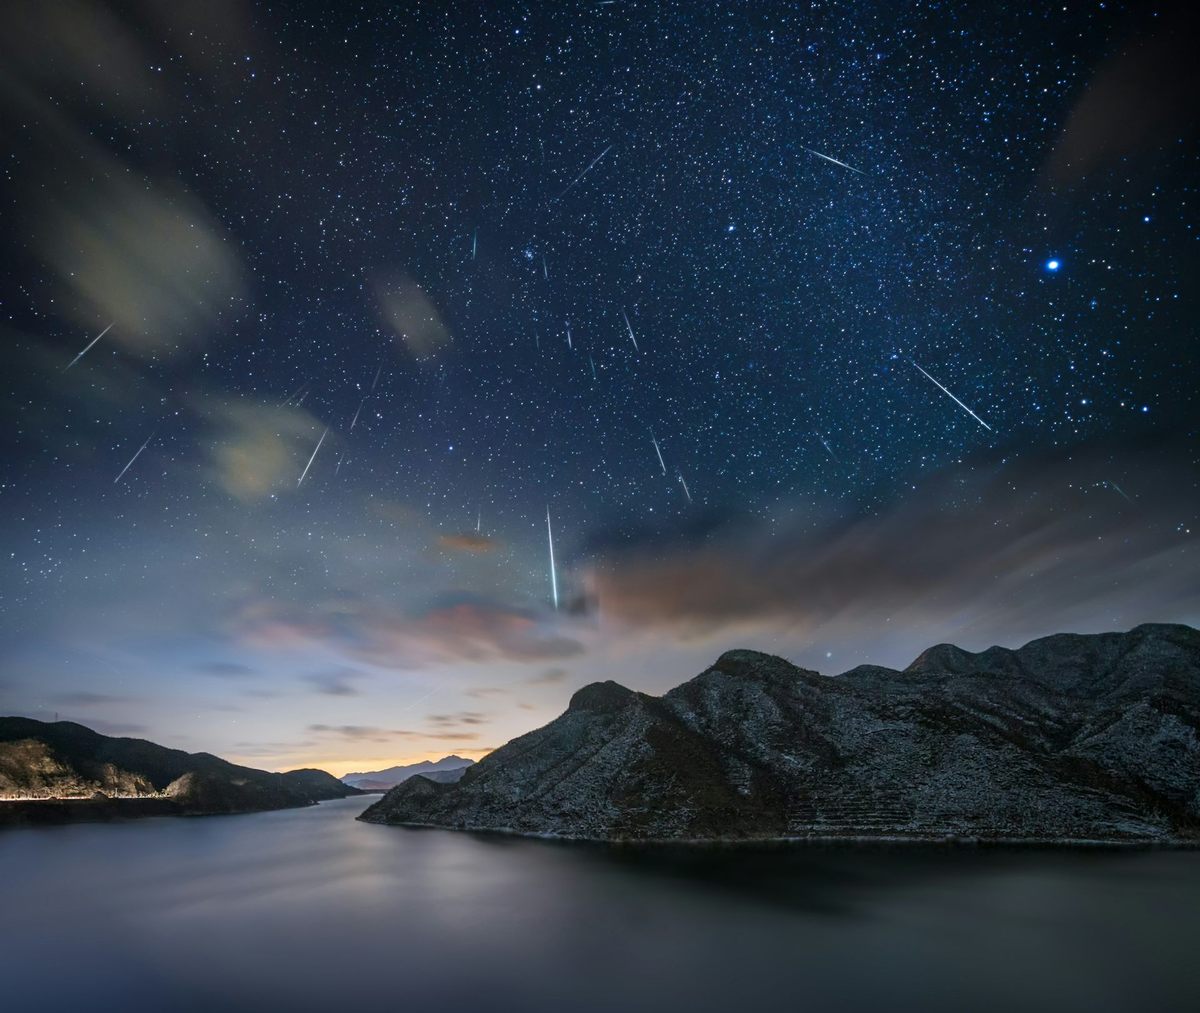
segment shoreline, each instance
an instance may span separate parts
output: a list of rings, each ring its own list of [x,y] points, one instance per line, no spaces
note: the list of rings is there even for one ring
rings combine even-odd
[[[208,810],[189,808],[186,804],[170,798],[158,796],[141,796],[102,799],[80,798],[0,799],[0,829],[28,827],[61,826],[82,823],[122,822],[132,820],[162,817],[195,817],[229,815],[243,815],[297,808],[308,808],[319,803],[314,802],[280,807],[242,809]]]
[[[803,844],[869,844],[944,846],[952,848],[1001,847],[1060,848],[1068,850],[1139,849],[1200,850],[1200,839],[1172,838],[1013,837],[1009,836],[891,834],[819,834],[749,837],[691,837],[683,838],[601,837],[517,830],[509,828],[462,827],[412,821],[390,822],[371,820],[358,816],[355,821],[378,826],[524,838],[549,842],[615,846],[750,847],[768,845],[789,846]]]

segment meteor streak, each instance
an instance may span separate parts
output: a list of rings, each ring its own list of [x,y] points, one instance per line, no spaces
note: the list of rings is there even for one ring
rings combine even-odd
[[[471,256],[472,260],[476,259],[477,247],[477,230],[475,230],[472,241],[472,245]]]
[[[994,430],[964,403],[952,393],[943,385],[913,360],[910,360],[917,369],[932,382],[981,425],[990,432]]]
[[[550,573],[552,584],[552,588],[553,600],[555,609],[558,609],[558,596],[556,572],[554,552],[552,532],[549,507],[547,505],[547,511],[546,515],[549,547]]]
[[[352,419],[349,429],[352,432],[367,398],[364,395]]]
[[[589,352],[589,362],[594,380],[598,379],[597,378],[596,367],[592,356]]]
[[[567,325],[566,330],[566,335],[568,347],[569,349],[573,350],[572,338],[571,334],[571,330],[569,325]]]
[[[297,483],[297,487],[300,486],[307,474],[329,430],[327,427],[320,438],[301,475]]]
[[[826,439],[819,433],[814,430],[814,434],[832,459],[840,462],[836,455],[832,450]]]
[[[150,437],[143,443],[114,480],[114,484],[118,483],[120,480],[146,448],[153,438],[155,434],[152,433]]]
[[[859,174],[865,175],[866,173],[837,159],[831,157],[809,148],[803,148],[803,150],[824,160]]]
[[[667,475],[667,471],[659,445],[651,429],[651,438],[664,476]]]
[[[563,190],[556,199],[561,199],[576,185],[583,179],[586,175],[611,149],[614,145],[610,144]]]
[[[110,324],[99,333],[82,351],[78,353],[70,363],[64,368],[63,372],[67,371],[73,366],[102,338],[109,332],[116,322]]]
[[[685,479],[681,471],[677,471],[677,476],[678,480],[681,484],[689,505],[693,502],[690,492]]]
[[[1134,501],[1122,490],[1120,486],[1110,480],[1106,480],[1106,484],[1119,494],[1127,501],[1132,504]]]
[[[627,330],[628,335],[635,349],[635,351],[640,353],[640,349],[636,340],[634,333],[627,315],[624,309],[622,309],[622,314]]]
[[[382,371],[383,361],[381,361],[378,367],[370,388],[370,392],[374,392]]]

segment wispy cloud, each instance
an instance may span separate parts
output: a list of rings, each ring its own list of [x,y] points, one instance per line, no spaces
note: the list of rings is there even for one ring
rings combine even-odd
[[[999,637],[1072,628],[1124,613],[1127,623],[1200,612],[1200,565],[1192,539],[1183,537],[1180,519],[1194,516],[1193,481],[1181,481],[1184,457],[1160,458],[1130,449],[1123,459],[1110,448],[1095,455],[1076,450],[1009,461],[1000,457],[970,461],[930,479],[917,494],[880,513],[816,528],[805,511],[769,524],[733,522],[697,543],[658,552],[610,552],[588,578],[605,620],[684,641],[784,633],[801,640],[819,628],[849,638],[892,624],[914,630],[937,627],[943,635],[958,629]],[[1129,500],[1115,491],[1111,481],[1127,472],[1138,476]]]
[[[308,683],[319,693],[331,696],[347,697],[361,695],[361,690],[357,684],[367,674],[358,669],[343,667],[337,669],[309,674],[302,677],[304,681]]]

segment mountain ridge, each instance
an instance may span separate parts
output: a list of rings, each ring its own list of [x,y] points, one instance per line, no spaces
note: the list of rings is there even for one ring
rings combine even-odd
[[[467,770],[457,785],[438,785],[418,775],[396,787],[360,816],[367,821],[598,839],[684,839],[852,836],[1044,840],[1200,841],[1200,632],[1182,625],[1144,624],[1126,633],[1050,635],[1015,649],[993,647],[978,653],[943,644],[926,649],[903,671],[863,665],[836,676],[825,676],[758,651],[727,650],[711,667],[656,698],[609,680],[578,689],[561,717],[510,742]]]
[[[457,779],[452,772],[469,768],[475,761],[454,754],[450,754],[435,761],[419,761],[415,763],[397,765],[377,771],[348,773],[339,778],[342,782],[368,791],[390,788],[416,774],[428,774],[432,773],[440,775],[437,779]]]
[[[130,815],[194,815],[259,811],[311,805],[321,801],[362,793],[323,771],[311,768],[275,773],[237,765],[208,753],[190,753],[138,738],[107,736],[72,721],[46,722],[20,717],[0,717],[0,823],[99,819]]]

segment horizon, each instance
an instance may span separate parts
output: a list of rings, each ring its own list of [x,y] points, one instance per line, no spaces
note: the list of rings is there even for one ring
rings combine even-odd
[[[234,755],[214,754],[233,763],[279,773],[306,768],[323,770],[340,779],[352,773],[368,773],[425,762],[433,763],[456,756],[476,763],[511,739],[485,748],[460,747],[442,751],[434,750],[421,754],[363,756],[357,762],[341,757],[323,763],[319,758],[300,763],[261,767],[247,758]],[[902,672],[928,650],[942,646],[953,646],[974,654],[979,654],[994,648],[1017,650],[1037,641],[1058,635],[1081,636],[1130,633],[1143,626],[1180,626],[1195,630],[1200,628],[1197,622],[1173,622],[1141,621],[1122,629],[1062,630],[1041,634],[1010,644],[989,643],[984,646],[968,647],[962,644],[943,641],[927,644],[904,664],[881,666]],[[727,647],[711,658],[714,664],[724,653],[741,650],[774,655],[800,668],[834,679],[861,665],[879,664],[875,662],[860,661],[837,671],[827,671],[802,665],[787,656],[745,647]],[[561,708],[545,720],[516,732],[514,738],[543,727],[565,712],[570,698],[581,686],[572,690],[562,702]],[[165,739],[148,732],[144,735],[117,736],[146,740],[170,748],[178,748]],[[656,693],[650,694],[659,696],[705,671],[710,666],[705,665]],[[58,715],[54,720],[72,722],[104,734],[103,730],[70,716]],[[46,720],[33,714],[0,715],[15,716]],[[633,685],[614,680],[629,689],[646,692]],[[214,750],[200,749],[196,752],[210,752]]]

